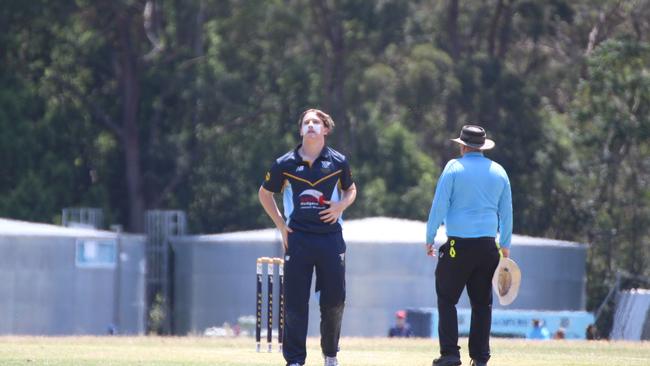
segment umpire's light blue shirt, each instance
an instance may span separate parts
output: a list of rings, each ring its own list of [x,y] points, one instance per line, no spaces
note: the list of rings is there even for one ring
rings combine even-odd
[[[437,229],[444,221],[446,228],[447,236],[466,238],[495,237],[498,229],[500,247],[509,248],[511,243],[512,227],[512,203],[510,183],[507,174],[501,165],[485,157],[479,152],[470,152],[464,154],[461,158],[450,160],[444,169],[438,181],[427,225],[426,242],[433,243]]]

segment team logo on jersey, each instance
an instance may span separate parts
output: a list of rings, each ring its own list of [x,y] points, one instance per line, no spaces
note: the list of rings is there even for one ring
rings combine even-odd
[[[312,189],[308,189],[304,191],[299,195],[299,200],[301,208],[322,208],[325,204],[325,197],[323,193],[319,191]]]
[[[297,167],[295,171],[298,172],[304,171],[304,165],[301,165]]]
[[[321,164],[321,172],[325,174],[332,172],[332,162],[328,161],[322,161]]]

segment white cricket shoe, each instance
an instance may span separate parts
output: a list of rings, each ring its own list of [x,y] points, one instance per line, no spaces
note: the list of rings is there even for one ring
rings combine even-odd
[[[339,366],[339,364],[336,357],[329,357],[325,356],[324,359],[324,366]]]

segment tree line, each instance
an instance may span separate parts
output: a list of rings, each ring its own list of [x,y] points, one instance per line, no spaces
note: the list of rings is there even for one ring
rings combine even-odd
[[[0,179],[0,216],[59,223],[61,207],[89,206],[102,208],[109,222],[123,224],[129,231],[143,231],[144,210],[164,208],[187,210],[191,232],[219,232],[270,226],[257,201],[256,191],[273,159],[298,144],[297,118],[304,109],[318,106],[332,115],[337,125],[329,143],[349,157],[360,193],[357,201],[346,217],[387,216],[426,220],[438,175],[446,162],[458,153],[449,141],[465,123],[482,124],[498,146],[487,155],[504,166],[512,181],[515,233],[588,243],[588,309],[594,310],[606,295],[618,270],[631,275],[623,287],[640,286],[650,273],[650,1],[490,0],[486,1],[230,0],[143,0],[5,1],[0,9],[0,148],[4,157]]]

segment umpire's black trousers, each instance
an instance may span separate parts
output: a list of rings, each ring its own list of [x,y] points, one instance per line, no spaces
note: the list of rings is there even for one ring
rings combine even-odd
[[[474,238],[467,238],[449,237],[446,243],[439,248],[438,261],[436,269],[436,290],[438,302],[439,322],[438,330],[441,356],[460,357],[458,342],[458,323],[456,305],[466,285],[472,309],[471,322],[469,338],[469,352],[472,359],[481,362],[487,362],[490,357],[489,338],[491,325],[492,307],[492,291],[491,280],[500,258],[499,252],[494,238],[490,237]]]

